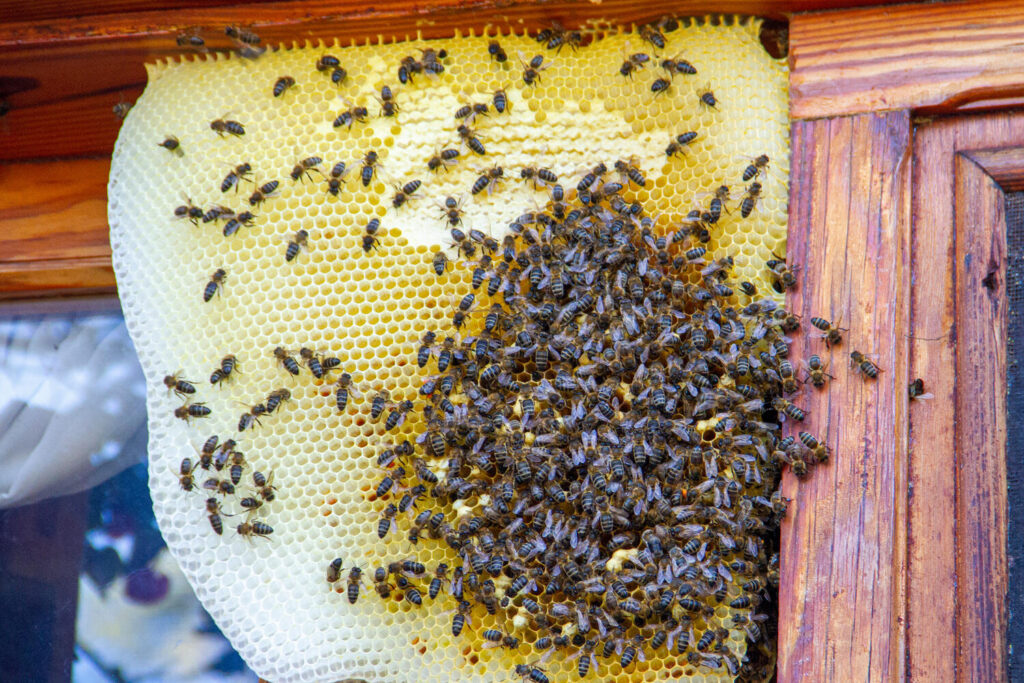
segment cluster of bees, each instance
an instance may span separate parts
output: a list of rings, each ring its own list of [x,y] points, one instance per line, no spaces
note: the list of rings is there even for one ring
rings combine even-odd
[[[762,153],[743,170],[740,195],[721,184],[707,203],[666,232],[632,193],[647,182],[635,158],[597,164],[566,189],[552,170],[534,165],[518,169],[518,179],[547,194],[546,204],[523,213],[500,240],[462,224],[462,201],[448,195],[438,209],[459,257],[436,251],[432,266],[440,279],[453,267],[470,271],[473,291],[459,300],[451,318],[452,333],[428,331],[416,355],[417,365],[435,369],[414,397],[393,397],[384,390],[369,395],[370,417],[391,433],[415,412],[424,426],[414,439],[383,445],[376,464],[384,471],[373,496],[385,503],[377,529],[380,539],[401,528],[410,543],[444,543],[458,560],[428,568],[410,557],[372,569],[371,581],[377,596],[418,605],[445,596],[455,602],[450,631],[458,637],[477,613],[504,618],[509,627],[478,630],[487,644],[515,652],[527,631],[540,660],[516,664],[513,673],[525,681],[548,683],[544,662],[557,651],[575,659],[581,679],[607,659],[626,669],[663,647],[693,665],[762,681],[770,667],[773,618],[763,610],[780,575],[774,535],[788,507],[778,488],[783,465],[800,477],[830,456],[824,440],[799,429],[797,437],[780,435],[782,421],[803,422],[804,411],[789,399],[808,383],[822,389],[831,377],[819,355],[802,364],[802,378],[789,359],[791,337],[802,321],[750,282],[734,278],[732,256],[714,258],[705,247],[724,211],[748,218],[757,206],[770,159]],[[248,465],[234,440],[209,437],[196,463],[183,459],[178,477],[183,491],[209,490],[205,508],[213,531],[222,534],[222,498],[235,495],[247,521],[235,527],[239,535],[268,537],[274,529],[254,516],[275,497],[270,478],[252,470],[252,494],[236,493]],[[255,224],[257,207],[274,197],[282,181],[254,182],[252,164],[241,160],[219,184],[222,194],[252,183],[247,207],[194,206],[190,198],[173,213],[195,225],[216,223],[226,239]],[[463,103],[454,113],[456,144],[439,150],[425,163],[428,173],[449,169],[469,153],[488,154],[476,124],[513,106],[502,88],[483,101]],[[364,394],[336,359],[304,347],[297,352],[278,347],[270,351],[284,372],[297,377],[303,365],[316,380],[333,381],[338,411]],[[664,72],[649,85],[656,97],[698,71],[686,58],[627,54],[618,73],[629,80],[650,66]],[[297,160],[289,175],[292,182],[323,182],[325,194],[339,195],[351,166],[312,155]],[[396,66],[401,85],[443,73],[446,50],[426,49]],[[253,428],[291,399],[288,389],[277,389],[240,416],[238,433]],[[345,577],[347,600],[358,601],[365,570],[336,558],[327,565],[326,581],[335,585]],[[195,384],[170,374],[164,384],[187,402],[173,413],[183,420],[207,417],[210,408],[191,401]],[[555,25],[535,36],[547,50],[579,49],[590,36]],[[514,173],[494,164],[467,189],[470,195],[495,192]],[[793,270],[778,256],[766,263],[766,279],[781,293],[798,283]],[[677,22],[668,19],[638,28],[639,38],[658,51]],[[713,626],[723,607],[750,642],[745,656],[737,656],[729,629]],[[518,54],[524,85],[535,85],[553,62]],[[321,55],[314,69],[340,86],[349,74],[334,55]],[[253,32],[230,26],[227,33],[251,59],[264,50]],[[829,348],[842,342],[844,328],[818,316],[809,320]],[[368,121],[369,109],[347,103],[332,125],[349,128]],[[358,163],[358,180],[368,188],[381,164],[378,152],[369,149]],[[401,112],[396,91],[384,84],[377,97],[381,118]],[[416,198],[424,181],[414,179],[394,188],[393,210]],[[219,117],[208,125],[217,136],[245,136],[245,123]],[[683,154],[699,133],[687,130],[667,141],[666,157]],[[362,251],[381,248],[379,217],[362,227]],[[201,289],[203,302],[213,301],[228,279],[219,267]],[[285,262],[294,262],[311,237],[300,229],[283,249]],[[875,379],[881,369],[856,350],[850,357],[866,378]],[[285,74],[267,87],[271,97],[285,97],[297,79]],[[214,385],[231,377],[237,360],[228,355],[209,379]],[[698,106],[715,109],[720,103],[709,86],[698,92]],[[509,60],[499,40],[491,40],[486,53],[498,64]],[[179,140],[171,135],[158,144],[174,154],[183,154]],[[178,44],[204,48],[198,34],[186,33]],[[197,484],[197,469],[212,476]],[[518,617],[529,630],[510,625]]]
[[[219,435],[212,435],[204,442],[195,461],[189,456],[181,461],[178,473],[179,487],[186,493],[197,491],[206,492],[205,509],[210,526],[217,535],[223,535],[223,517],[246,513],[246,520],[235,527],[237,533],[245,538],[266,537],[273,533],[273,527],[255,517],[266,512],[264,505],[274,500],[276,488],[272,483],[273,475],[267,476],[250,466],[235,439],[229,438],[221,443]],[[187,422],[197,418],[208,418],[212,412],[204,403],[190,400],[197,392],[194,381],[181,378],[179,373],[164,376],[163,382],[169,392],[185,400],[184,405],[174,409],[174,416]],[[271,391],[266,400],[242,413],[238,428],[240,433],[256,424],[260,416],[273,413],[286,401],[290,399],[290,392],[284,388]],[[236,355],[226,355],[211,372],[209,383],[214,386],[226,381],[239,371]],[[236,501],[242,510],[230,513],[224,512],[223,501],[229,497]],[[251,485],[242,484],[248,469]]]

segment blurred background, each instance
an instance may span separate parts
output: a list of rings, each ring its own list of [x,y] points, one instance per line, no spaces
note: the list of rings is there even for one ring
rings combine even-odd
[[[203,609],[169,553],[154,520],[148,488],[145,388],[142,372],[115,301],[85,304],[76,312],[42,313],[0,308],[0,609],[0,681],[251,683],[257,680]]]

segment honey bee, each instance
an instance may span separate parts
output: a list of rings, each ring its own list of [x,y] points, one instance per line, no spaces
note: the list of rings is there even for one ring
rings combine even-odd
[[[305,229],[299,229],[294,235],[287,245],[285,253],[286,262],[291,262],[297,257],[301,249],[307,245],[309,234]]]
[[[293,77],[285,75],[280,77],[276,80],[272,90],[273,97],[280,97],[289,89],[295,85],[295,80]]]
[[[167,136],[162,142],[158,143],[158,146],[162,147],[174,153],[179,157],[183,155],[183,151],[180,146],[180,140],[175,136]]]
[[[495,165],[480,175],[474,183],[470,190],[472,195],[478,195],[486,189],[489,195],[500,181],[504,175],[504,171],[501,166]]]
[[[210,408],[206,407],[204,403],[198,402],[179,407],[174,410],[174,417],[181,419],[187,422],[192,418],[200,418],[209,416],[211,412]]]
[[[202,487],[218,495],[222,495],[226,496],[235,494],[235,487],[230,481],[217,479],[218,478],[209,478],[203,483]]]
[[[339,412],[344,412],[348,402],[350,393],[358,398],[362,395],[352,382],[352,378],[350,374],[346,372],[341,374],[336,383],[337,388],[336,393],[336,405]]]
[[[251,163],[245,162],[236,166],[224,179],[220,187],[221,191],[225,192],[233,187],[237,188],[238,183],[242,179],[247,179],[251,171]]]
[[[267,524],[262,522],[257,521],[255,522],[244,522],[236,527],[236,530],[239,535],[250,539],[254,537],[261,537],[266,538],[273,533],[273,528]]]
[[[247,412],[241,414],[239,421],[237,431],[242,432],[261,424],[258,418],[268,412],[266,405],[261,403],[251,407]]]
[[[230,237],[243,227],[252,227],[255,215],[248,211],[244,211],[231,218],[225,225],[222,232],[225,237]]]
[[[492,96],[492,102],[495,109],[498,113],[503,113],[511,110],[511,105],[508,100],[507,94],[504,89],[496,89]]]
[[[456,130],[461,140],[475,153],[482,156],[486,154],[486,148],[476,135],[475,131],[466,124],[460,124]]]
[[[326,574],[326,578],[327,582],[332,584],[337,582],[340,579],[343,562],[342,558],[334,558],[328,566]]]
[[[194,394],[196,390],[192,382],[188,380],[182,379],[176,374],[171,375],[167,375],[163,378],[163,382],[168,389],[169,392],[172,391],[180,398],[187,399],[188,395]]]
[[[394,98],[394,94],[388,85],[382,86],[380,96],[378,100],[381,105],[381,115],[385,117],[394,117],[399,111],[399,107]]]
[[[657,26],[652,24],[649,24],[639,27],[638,32],[640,38],[658,49],[664,49],[665,45],[665,39],[663,34]]]
[[[350,604],[355,604],[358,600],[362,571],[360,567],[352,567],[349,572],[347,588],[347,598]]]
[[[469,103],[461,106],[455,112],[454,117],[456,120],[465,119],[467,123],[471,123],[479,115],[488,116],[489,106],[485,103]]]
[[[327,371],[323,366],[320,356],[314,351],[307,347],[301,347],[299,354],[304,362],[315,378],[320,379],[326,375]]]
[[[376,169],[379,164],[379,156],[377,152],[371,150],[366,153],[362,161],[362,165],[360,175],[364,187],[369,187]],[[367,250],[365,246],[364,244],[364,250]]]
[[[336,128],[344,126],[350,129],[354,123],[366,123],[368,115],[368,110],[362,106],[353,106],[348,109],[340,113],[334,120],[332,125]]]
[[[427,164],[428,170],[435,172],[440,168],[447,170],[448,167],[454,165],[460,153],[458,149],[443,149],[428,160]]]
[[[507,61],[508,57],[505,51],[497,40],[491,40],[488,45],[488,52],[491,59],[499,63],[503,63]]]
[[[693,75],[697,73],[696,68],[686,60],[678,57],[663,59],[660,63],[660,67],[670,75],[670,78],[676,75]]]
[[[206,501],[206,508],[208,519],[212,528],[216,534],[221,535],[223,534],[223,524],[220,514],[221,510],[219,501],[215,498],[210,497]]]
[[[364,252],[368,254],[371,249],[376,250],[380,243],[380,240],[374,236],[369,234],[365,234],[362,239],[362,248]]]
[[[664,78],[659,78],[652,82],[650,88],[651,92],[656,95],[667,93],[671,86],[671,80]]]
[[[825,377],[832,378],[832,376],[826,372],[827,366],[818,355],[812,355],[807,361],[803,363],[804,368],[807,373],[809,381],[817,388],[824,387],[827,381]]]
[[[191,199],[186,198],[186,203],[175,208],[174,212],[175,218],[188,218],[194,225],[198,225],[198,220],[204,217],[204,213],[202,209],[197,206],[193,205]]]
[[[449,260],[444,252],[438,249],[434,254],[432,258],[432,266],[437,276],[441,277],[444,273],[449,263]]]
[[[646,181],[641,171],[631,161],[617,160],[614,165],[615,170],[622,176],[624,180],[628,179],[632,183],[640,187],[646,186]]]
[[[312,180],[310,173],[311,170],[319,170],[318,167],[322,162],[322,158],[317,156],[310,156],[299,161],[292,169],[290,176],[293,181],[297,181],[304,176]]]
[[[910,399],[921,399],[921,400],[934,398],[933,393],[925,393],[924,381],[920,378],[915,378],[909,385],[908,391]]]
[[[397,74],[399,81],[403,84],[414,82],[414,76],[423,72],[424,68],[424,64],[420,61],[411,56],[407,56],[402,58]]]
[[[514,670],[515,675],[520,676],[523,682],[529,681],[532,683],[550,683],[543,669],[534,665],[520,664],[516,664]],[[585,673],[580,675],[585,675]]]
[[[545,184],[553,184],[558,182],[558,176],[548,168],[540,168],[529,166],[520,169],[520,178],[533,184],[534,189],[538,189],[538,183]]]
[[[461,207],[461,201],[457,201],[454,197],[448,196],[444,199],[444,203],[441,207],[441,217],[446,220],[449,225],[456,226],[461,222],[464,211]]]
[[[669,144],[666,148],[666,156],[672,157],[684,153],[686,148],[697,136],[697,132],[689,131],[676,136]]]
[[[389,431],[396,428],[401,425],[404,421],[408,412],[413,409],[413,401],[406,400],[397,404],[389,413],[385,421],[385,430]]]
[[[279,346],[273,350],[273,354],[278,362],[292,375],[296,376],[300,373],[300,369],[298,363],[284,348]]]
[[[371,419],[377,420],[390,402],[390,393],[386,390],[381,390],[374,395],[371,400]]]
[[[339,160],[332,168],[329,174],[328,183],[328,193],[337,197],[343,184],[347,169],[345,162]]]
[[[420,187],[422,183],[420,180],[414,180],[407,183],[400,188],[396,188],[396,192],[392,200],[392,206],[397,209],[404,205]]]
[[[231,38],[250,45],[258,45],[261,41],[260,36],[251,30],[237,26],[230,25],[225,28],[225,34]]]
[[[717,109],[718,101],[709,86],[705,86],[699,93],[699,102],[704,107],[713,109]]]
[[[253,471],[252,477],[254,486],[258,495],[266,502],[272,502],[275,498],[276,487],[272,486],[273,474],[268,477],[258,471]]]
[[[237,137],[245,134],[244,126],[239,122],[232,120],[227,120],[223,118],[219,118],[210,122],[209,127],[221,137],[226,133]]]
[[[773,279],[779,291],[783,291],[795,287],[797,283],[795,275],[788,267],[784,260],[776,256],[776,259],[771,259],[765,263],[771,271]]]
[[[210,281],[204,286],[203,297],[204,302],[209,302],[215,294],[217,294],[227,277],[226,271],[222,268],[218,268],[211,276]]]
[[[766,168],[770,160],[767,155],[762,154],[753,159],[751,163],[746,167],[742,175],[743,182],[748,182],[758,176]]]
[[[809,320],[813,326],[825,333],[819,336],[825,339],[826,346],[830,348],[831,346],[839,344],[842,340],[841,332],[847,329],[842,328],[821,317],[813,317]]]
[[[650,61],[650,56],[645,53],[635,53],[626,56],[618,72],[623,76],[632,78],[632,74],[644,68],[646,63]]]
[[[197,466],[190,458],[186,457],[181,461],[179,471],[179,484],[182,490],[189,492],[193,490],[195,486],[195,482],[193,473]]]
[[[773,409],[795,420],[802,422],[806,416],[805,412],[786,399],[780,398],[775,398],[772,402]]]
[[[741,217],[747,218],[753,210],[760,195],[762,187],[759,182],[753,182],[747,189],[746,193],[741,203],[740,211]]]
[[[124,120],[128,114],[133,105],[132,103],[124,102],[123,101],[114,105],[112,109],[115,116],[120,120]]]
[[[206,52],[205,47],[205,40],[200,36],[198,28],[194,28],[180,33],[176,36],[176,44],[180,47],[190,47],[202,52]]]
[[[253,192],[248,201],[251,206],[256,206],[264,201],[277,190],[280,181],[274,180],[263,184]]]
[[[395,587],[387,581],[388,575],[386,571],[383,567],[378,567],[374,573],[374,586],[379,596],[383,599],[389,598],[392,590]]]
[[[280,388],[268,394],[266,405],[268,413],[273,413],[285,402],[291,399],[291,394],[289,390],[285,388]]]
[[[340,67],[340,62],[337,57],[330,55],[323,55],[317,59],[315,67],[318,71],[323,72],[330,70],[335,69]]]
[[[815,458],[816,462],[823,463],[829,459],[830,452],[828,448],[824,443],[820,443],[814,436],[807,432],[799,431],[799,437],[802,443],[811,451]],[[744,585],[744,590],[752,590],[745,585]]]
[[[541,72],[550,67],[551,63],[544,64],[544,57],[541,55],[536,55],[527,62],[523,59],[522,53],[519,53],[519,59],[523,69],[523,82],[529,87],[541,82]]]
[[[869,360],[868,356],[858,351],[853,351],[850,355],[852,362],[862,374],[871,379],[876,379],[878,374],[881,370],[875,363]]]

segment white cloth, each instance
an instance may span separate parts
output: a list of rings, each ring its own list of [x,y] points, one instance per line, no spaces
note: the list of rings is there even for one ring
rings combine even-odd
[[[146,418],[145,383],[139,362],[120,314],[83,315],[73,314],[0,319],[0,508],[18,506],[87,489],[120,472],[144,456],[144,449],[124,449],[125,442],[145,443]]]

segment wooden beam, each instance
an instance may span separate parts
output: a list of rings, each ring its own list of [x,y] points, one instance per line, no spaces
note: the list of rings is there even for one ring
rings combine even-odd
[[[957,681],[1008,681],[1006,536],[1007,527],[1006,428],[1006,342],[1007,329],[1005,200],[1001,189],[986,170],[964,155],[956,156],[956,245],[955,262],[957,337],[956,371],[957,525]],[[1024,176],[1024,166],[1017,173]]]
[[[813,352],[831,360],[830,371],[835,377],[828,392],[809,391],[798,401],[808,409],[808,422],[801,425],[786,424],[788,434],[803,429],[825,438],[834,453],[831,461],[800,482],[787,473],[783,488],[797,514],[788,516],[782,530],[778,680],[783,681],[890,681],[903,679],[905,598],[907,435],[907,337],[909,320],[910,120],[906,112],[795,122],[792,131],[791,197],[787,260],[802,269],[801,285],[789,300],[792,309],[805,319],[820,315],[849,328],[841,345],[829,351],[812,330],[794,343],[794,357],[806,359]],[[876,354],[883,371],[877,380],[864,379],[849,363],[850,350]]]
[[[1024,137],[1024,115],[1009,113],[965,118],[946,118],[919,126],[915,134],[912,321],[910,347],[911,377],[923,377],[934,400],[913,401],[910,412],[910,506],[909,510],[907,652],[910,680],[1005,680],[1006,523],[1005,518],[1005,306],[991,303],[992,292],[1005,293],[1000,249],[1005,245],[1002,192],[1024,187],[1024,159],[1014,149]],[[989,274],[989,262],[997,265],[993,291],[977,284]]]
[[[23,298],[40,295],[109,293],[115,289],[106,215],[106,188],[110,160],[82,159],[0,165],[0,225],[3,247],[0,257],[0,298]]]
[[[982,99],[987,101],[1024,96],[1024,5],[1014,0],[919,3],[884,8],[844,10],[793,16],[790,27],[790,59],[791,117],[802,119],[868,112],[907,109],[925,111],[948,112]]]

